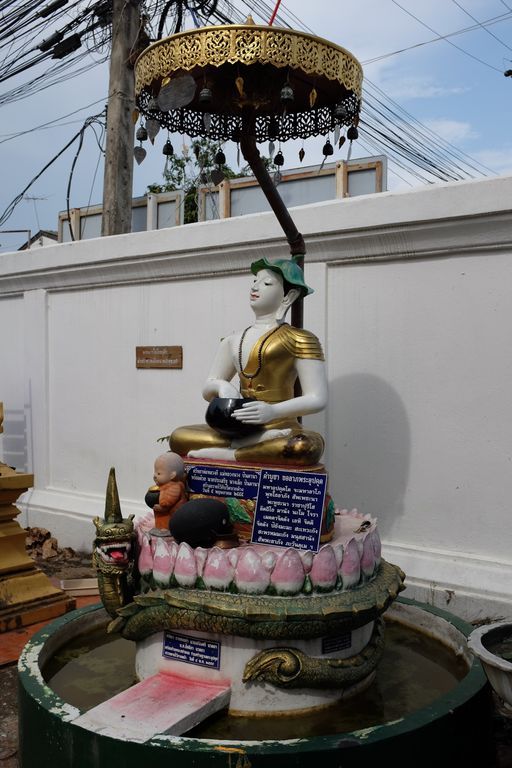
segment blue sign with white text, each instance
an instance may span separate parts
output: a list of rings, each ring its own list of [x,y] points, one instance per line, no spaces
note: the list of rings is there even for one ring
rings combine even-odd
[[[318,551],[321,532],[322,519],[327,480],[326,475],[319,473],[269,469],[261,471],[259,490],[256,507],[251,542],[284,547],[292,547],[305,550]]]
[[[258,471],[248,469],[219,466],[215,467],[209,466],[194,465],[189,468],[187,475],[187,483],[191,493],[224,498],[249,499],[255,499],[258,493],[260,475]]]
[[[221,644],[219,642],[192,637],[168,631],[164,631],[164,635],[162,655],[166,658],[213,669],[220,669]]]

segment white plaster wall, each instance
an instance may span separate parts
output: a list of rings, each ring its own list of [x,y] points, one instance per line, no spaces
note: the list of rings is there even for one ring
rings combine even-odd
[[[408,595],[428,599],[468,618],[512,616],[512,559],[509,530],[512,409],[508,392],[512,371],[509,340],[512,312],[509,296],[512,281],[512,177],[443,185],[403,194],[387,193],[296,208],[292,214],[308,245],[306,280],[316,291],[305,303],[305,324],[325,342],[331,396],[327,413],[307,418],[308,424],[326,434],[331,488],[338,506],[356,507],[378,517],[386,557],[407,571]],[[276,218],[269,213],[170,229],[47,247],[34,258],[29,252],[3,255],[0,261],[0,327],[11,327],[16,344],[3,345],[0,372],[0,396],[7,409],[23,409],[29,426],[28,453],[37,480],[24,501],[30,524],[46,525],[64,546],[89,547],[92,536],[91,516],[101,514],[108,469],[115,465],[124,512],[145,512],[144,494],[152,479],[152,460],[164,447],[155,442],[177,425],[201,421],[206,407],[199,393],[220,336],[252,321],[247,302],[249,262],[264,255],[285,256],[287,252]],[[136,370],[136,345],[183,345],[183,370]]]
[[[29,434],[30,402],[26,398],[25,386],[24,369],[24,319],[23,314],[24,304],[22,295],[9,298],[0,298],[0,401],[4,402],[4,433],[0,435],[0,460],[22,471],[28,471],[31,463],[29,455]]]

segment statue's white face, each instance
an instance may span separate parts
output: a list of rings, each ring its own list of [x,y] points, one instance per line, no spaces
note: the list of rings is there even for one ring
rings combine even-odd
[[[268,269],[262,269],[254,276],[250,291],[250,304],[256,315],[264,315],[277,312],[281,305],[284,297],[283,281],[280,275]]]
[[[154,467],[154,473],[153,477],[154,481],[157,485],[161,485],[169,482],[175,478],[176,474],[169,462],[162,458],[158,458],[155,462]]]

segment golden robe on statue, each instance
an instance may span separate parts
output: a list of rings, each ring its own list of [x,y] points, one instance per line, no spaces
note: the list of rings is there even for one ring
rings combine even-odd
[[[325,360],[319,339],[309,331],[283,324],[263,335],[253,346],[243,371],[239,372],[239,384],[242,397],[255,399],[273,404],[294,398],[294,388],[297,377],[295,363],[296,359]],[[294,418],[284,418],[262,425],[262,430],[277,429],[291,431],[286,436],[263,440],[235,450],[236,461],[268,463],[301,466],[310,466],[316,464],[322,456],[324,448],[323,438],[317,433],[306,429]],[[172,434],[170,440],[171,450],[182,455],[194,450],[207,447],[230,447],[230,440],[204,425],[178,427]]]

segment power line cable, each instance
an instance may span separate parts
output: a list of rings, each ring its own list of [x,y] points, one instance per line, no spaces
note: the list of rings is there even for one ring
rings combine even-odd
[[[365,66],[399,54],[405,52],[434,43],[447,38],[456,36],[476,30],[480,26],[489,26],[512,19],[512,13],[498,16],[480,23],[479,25],[472,25],[444,35],[439,35],[434,38],[424,41],[393,51],[371,58],[361,62],[363,66]]]
[[[63,120],[89,108],[99,103],[106,102],[108,97],[106,96],[102,99],[96,100],[87,105],[47,122],[17,133],[7,134],[3,136],[0,133],[0,144],[5,143],[12,140],[31,133],[48,128],[60,127],[58,124]],[[62,125],[73,124],[69,122],[67,123],[62,123]]]
[[[19,203],[23,198],[25,194],[31,187],[43,174],[83,133],[89,124],[94,121],[99,119],[104,113],[100,113],[97,115],[87,118],[82,127],[66,144],[32,179],[23,190],[22,192],[15,197],[0,216],[0,226],[2,226],[10,217]]]
[[[464,54],[469,57],[487,67],[501,73],[499,69],[462,48],[449,39],[445,37],[443,39],[450,45]],[[390,1],[405,13],[410,16],[423,26],[437,36],[441,34],[431,27],[410,11],[404,7],[396,0],[392,0]]]
[[[509,50],[512,51],[512,47],[511,47],[504,41],[488,29],[466,9],[464,7],[458,0],[452,0],[453,5],[454,4],[461,10],[489,35],[504,46]]]

